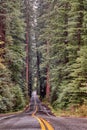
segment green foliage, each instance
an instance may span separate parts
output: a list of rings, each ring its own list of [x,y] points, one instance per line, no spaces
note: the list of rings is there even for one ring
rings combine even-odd
[[[9,69],[13,72],[12,75],[12,80],[17,83],[21,84],[22,80],[21,74],[23,70],[23,68],[25,65],[24,66],[25,52],[24,38],[25,32],[24,34],[25,30],[25,26],[24,21],[23,17],[22,19],[23,15],[21,12],[21,1],[19,0],[20,1],[15,2],[17,3],[11,2],[11,5],[9,5],[10,3],[8,2],[8,16],[10,17],[7,17],[7,23],[8,21],[7,25],[8,29],[7,27],[7,51],[6,58],[8,61],[7,61],[9,65]],[[9,36],[10,38],[10,40],[8,40]]]
[[[86,90],[87,82],[87,34],[87,30],[86,26],[87,18],[87,13],[86,8],[87,2],[82,0],[69,0],[59,0],[57,1],[50,1],[48,10],[45,7],[45,13],[47,10],[47,14],[43,13],[40,19],[44,19],[45,23],[44,27],[40,27],[41,35],[40,33],[40,38],[41,40],[49,42],[49,57],[47,54],[46,49],[46,45],[44,44],[42,48],[42,55],[44,60],[43,61],[41,66],[47,65],[47,63],[49,63],[50,69],[50,73],[51,93],[51,100],[54,107],[59,107],[63,109],[77,105],[75,106],[81,105],[87,103],[87,88]]]
[[[25,102],[24,98],[25,98],[27,94],[26,90],[27,91],[25,80],[25,59],[26,55],[25,50],[25,26],[22,9],[23,7],[23,2],[20,1],[22,0],[14,1],[8,0],[1,3],[0,7],[5,14],[6,18],[2,20],[3,25],[5,25],[4,32],[5,30],[5,42],[4,42],[0,40],[0,112],[14,111],[22,108],[25,106]]]
[[[25,102],[23,93],[19,85],[15,86],[14,86],[12,91],[13,93],[13,104],[14,102],[13,110],[19,110],[25,106]]]
[[[10,77],[11,74],[9,70],[7,69],[0,69],[0,112],[5,112],[11,110],[13,106],[13,101],[12,103],[13,96],[11,92],[11,88],[13,84],[12,83]]]
[[[0,69],[5,69],[4,60],[3,56],[5,52],[5,48],[1,47],[0,50]],[[0,46],[4,46],[5,43],[1,40],[0,42]]]

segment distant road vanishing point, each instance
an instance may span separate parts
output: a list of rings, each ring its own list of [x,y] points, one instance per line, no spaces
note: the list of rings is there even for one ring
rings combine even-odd
[[[19,114],[8,116],[4,116],[0,118],[0,130],[87,130],[87,118],[78,118],[62,117],[58,117],[54,116],[48,107],[47,107],[43,104],[41,102],[38,97],[38,96],[35,91],[32,94],[32,95],[29,106],[25,111]]]

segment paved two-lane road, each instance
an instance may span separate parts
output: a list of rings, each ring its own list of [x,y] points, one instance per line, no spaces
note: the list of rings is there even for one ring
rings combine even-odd
[[[77,118],[61,117],[56,117],[51,114],[50,110],[41,103],[38,97],[35,92],[33,92],[32,97],[30,102],[29,107],[26,111],[22,113],[17,115],[7,116],[7,117],[5,116],[0,118],[0,130],[87,130],[87,118]]]

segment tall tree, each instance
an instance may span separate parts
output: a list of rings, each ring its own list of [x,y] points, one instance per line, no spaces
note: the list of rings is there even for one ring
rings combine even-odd
[[[1,34],[2,37],[0,43],[1,47],[0,50],[1,52],[3,47],[3,53],[0,52],[0,58],[3,58],[3,65],[5,65],[0,68],[0,112],[2,112],[14,110],[19,109],[23,107],[24,107],[25,103],[24,98],[25,92],[26,91],[25,89],[25,84],[24,77],[22,77],[22,74],[24,67],[25,52],[24,47],[25,49],[24,40],[24,30],[25,26],[23,18],[23,14],[21,13],[22,5],[21,1],[19,0],[16,2],[9,0],[7,1],[1,1],[0,8],[0,12],[4,14],[1,16],[5,16],[4,17],[0,19],[2,19],[2,23],[1,21],[0,25],[2,27]],[[24,90],[24,94],[23,91],[24,89]],[[0,62],[1,64],[1,60]]]
[[[86,19],[86,1],[81,1],[77,0],[73,1],[65,0],[53,0],[55,1],[50,1],[50,7],[46,15],[44,11],[42,17],[45,22],[45,26],[41,28],[41,32],[40,36],[43,41],[48,41],[50,45],[49,59],[45,51],[43,51],[43,58],[44,56],[46,62],[43,62],[44,66],[47,62],[50,62],[50,66],[51,88],[51,97],[52,103],[53,103],[62,108],[66,107],[70,107],[72,105],[83,104],[87,97],[86,98],[86,94],[87,93],[82,90],[82,86],[85,86],[86,82],[85,79],[86,73],[84,74],[83,75],[85,63],[83,62],[87,60],[82,60],[86,52],[86,27],[85,29],[86,23],[85,25]],[[44,45],[41,49],[46,50],[46,47],[44,43]],[[46,9],[44,6],[44,10],[46,11]],[[82,54],[83,50],[84,52],[83,56]],[[56,101],[55,103],[53,102]]]

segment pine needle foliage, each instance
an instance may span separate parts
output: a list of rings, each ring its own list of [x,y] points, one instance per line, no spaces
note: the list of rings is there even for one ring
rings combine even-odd
[[[6,0],[0,3],[0,11],[2,14],[3,11],[2,17],[3,15],[3,20],[1,24],[0,22],[0,26],[1,28],[3,24],[4,25],[3,27],[4,31],[0,30],[2,31],[1,35],[3,36],[3,32],[6,32],[4,33],[4,37],[1,41],[0,39],[0,112],[2,112],[15,111],[24,107],[25,105],[25,98],[24,96],[26,95],[25,92],[26,85],[25,84],[25,77],[23,77],[23,73],[25,68],[25,59],[26,55],[25,50],[25,42],[24,44],[25,38],[25,25],[22,10],[22,4],[21,0],[15,1],[15,2],[10,0]],[[1,17],[1,15],[0,14],[0,19]],[[24,89],[25,91],[23,91]]]
[[[86,81],[87,73],[86,67],[87,61],[86,55],[87,51],[87,29],[86,25],[87,19],[87,11],[86,7],[87,3],[86,0],[59,0],[55,0],[51,1],[49,0],[49,8],[47,9],[45,8],[46,12],[47,10],[47,14],[43,13],[40,19],[45,21],[45,25],[44,28],[40,27],[41,32],[40,39],[43,39],[43,41],[48,41],[50,46],[49,59],[45,50],[46,50],[45,44],[43,45],[42,50],[42,54],[45,60],[43,61],[42,66],[46,65],[47,61],[49,63],[50,69],[50,73],[51,93],[51,101],[54,107],[58,107],[64,109],[69,107],[76,106],[75,107],[79,105],[87,104],[87,88],[86,90],[87,84],[87,79]]]

